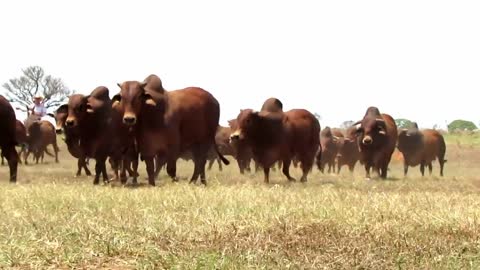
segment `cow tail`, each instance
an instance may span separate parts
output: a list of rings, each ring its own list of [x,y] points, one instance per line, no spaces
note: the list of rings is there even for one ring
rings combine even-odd
[[[439,159],[442,159],[443,161],[443,163],[446,163],[447,161],[445,158],[446,148],[446,144],[443,138],[441,138],[439,147],[440,152]]]
[[[222,161],[225,165],[229,165],[230,163],[220,152],[216,143],[214,141],[214,148],[218,156]]]

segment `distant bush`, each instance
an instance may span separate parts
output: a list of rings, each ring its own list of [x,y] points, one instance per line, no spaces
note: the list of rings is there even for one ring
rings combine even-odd
[[[413,124],[412,121],[411,121],[407,119],[395,119],[395,122],[397,126],[397,128],[401,129],[410,128],[411,128]]]
[[[472,131],[477,129],[476,125],[473,122],[459,119],[460,120],[455,120],[451,122],[448,126],[448,130],[449,132],[468,131]]]

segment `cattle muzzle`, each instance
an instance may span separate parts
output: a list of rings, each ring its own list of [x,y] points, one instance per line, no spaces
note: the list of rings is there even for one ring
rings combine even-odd
[[[75,119],[71,118],[67,118],[66,122],[65,120],[65,125],[68,127],[73,127],[75,124]]]
[[[371,145],[373,142],[373,140],[371,136],[365,136],[362,141],[363,144],[366,145]]]
[[[124,116],[123,119],[124,124],[129,125],[134,125],[136,124],[136,120],[137,120],[135,116],[129,115],[128,116]]]

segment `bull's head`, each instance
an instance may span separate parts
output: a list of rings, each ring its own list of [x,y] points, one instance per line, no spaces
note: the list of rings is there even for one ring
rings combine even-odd
[[[243,109],[245,110],[240,110],[240,112],[235,122],[231,120],[231,124],[233,124],[232,128],[233,132],[230,136],[230,142],[238,141],[241,140],[245,139],[246,133],[247,133],[254,127],[256,123],[259,118],[258,112],[255,112],[251,109]]]
[[[364,145],[371,145],[375,143],[376,139],[380,139],[386,135],[386,125],[384,119],[369,116],[365,116],[363,120],[359,121],[355,124],[357,136],[361,139],[361,143]]]
[[[70,96],[68,104],[68,116],[66,117],[65,124],[66,127],[76,127],[81,119],[85,119],[84,118],[88,112],[87,111],[87,101],[88,97],[81,94],[75,94],[71,96]]]
[[[157,103],[150,94],[146,92],[145,88],[147,84],[146,81],[142,83],[137,81],[126,81],[121,84],[117,84],[120,88],[120,93],[116,95],[112,98],[112,107],[116,108],[117,106],[121,106],[121,108],[124,113],[122,120],[124,124],[131,126],[135,125],[144,105],[145,106],[156,107]]]
[[[63,104],[57,109],[54,115],[54,117],[56,121],[56,132],[57,134],[61,134],[63,130],[66,120],[68,116],[68,104]]]
[[[108,110],[110,107],[109,89],[107,87],[103,86],[97,86],[88,97],[87,100],[87,105],[86,109],[87,113],[91,114],[95,113],[99,111]]]

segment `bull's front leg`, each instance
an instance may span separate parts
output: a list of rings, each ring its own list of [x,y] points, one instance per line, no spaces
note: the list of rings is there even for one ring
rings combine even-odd
[[[155,169],[154,156],[150,156],[148,157],[144,157],[144,160],[146,165],[146,169],[148,177],[148,182],[151,186],[155,186]]]

